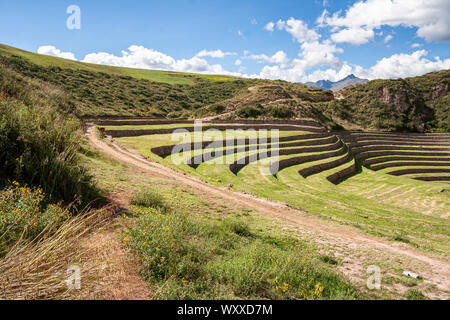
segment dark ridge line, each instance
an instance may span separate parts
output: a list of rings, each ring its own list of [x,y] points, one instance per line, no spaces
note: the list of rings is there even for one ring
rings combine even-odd
[[[338,150],[333,152],[320,154],[304,156],[297,157],[281,160],[272,164],[270,167],[270,171],[272,175],[276,176],[277,173],[282,170],[289,167],[309,162],[321,160],[338,156],[343,155],[347,153],[347,148],[343,147]]]
[[[180,120],[154,119],[145,119],[147,120],[136,118],[136,120],[129,119],[125,120],[105,120],[85,119],[88,121],[93,120],[96,125],[110,126],[139,125],[152,125],[175,124],[194,124],[196,120],[178,119]],[[322,125],[315,121],[309,120],[242,120],[203,120],[202,123],[209,124],[251,124],[278,125],[298,125],[303,126],[322,127]]]
[[[329,162],[312,166],[307,168],[302,169],[298,171],[300,175],[301,175],[305,178],[312,175],[317,174],[324,171],[329,170],[344,164],[351,161],[353,159],[351,154],[347,153],[345,157]]]
[[[394,171],[387,173],[390,175],[396,176],[400,176],[410,174],[418,174],[437,173],[450,173],[450,169],[436,169],[432,168],[434,169],[407,169]]]
[[[414,177],[411,179],[417,180],[429,182],[438,181],[450,181],[450,176],[438,176],[432,177],[434,176],[430,176],[428,177]]]
[[[441,158],[421,157],[384,157],[380,158],[364,160],[363,162],[363,166],[368,167],[374,164],[382,163],[392,161],[409,161],[407,160],[416,161],[450,161],[450,158]]]
[[[278,155],[282,156],[283,155],[288,155],[304,153],[315,152],[322,152],[326,151],[335,150],[339,148],[339,147],[343,147],[343,143],[339,140],[337,142],[331,145],[322,147],[316,147],[293,149],[285,149],[277,150],[273,152],[271,151],[267,152],[259,153],[252,155],[239,159],[229,166],[231,172],[235,174],[235,175],[246,166],[251,163],[268,158]]]
[[[369,134],[365,133],[365,134],[352,135],[340,134],[336,134],[337,136],[346,141],[368,140],[368,139],[372,140],[393,139],[409,140],[430,141],[439,141],[441,140],[446,141],[450,141],[450,135],[431,136],[421,135],[397,135],[393,134],[385,135],[387,134],[379,135]]]
[[[446,157],[450,156],[450,153],[440,153],[430,152],[432,153],[424,152],[416,152],[396,151],[370,151],[361,153],[355,155],[355,159],[359,160],[382,156],[420,156],[441,157]]]
[[[323,128],[323,126],[319,123],[315,121],[311,120],[211,120],[207,121],[203,121],[206,123],[221,124],[231,123],[242,124],[257,124],[278,125],[286,124],[293,125],[310,126]]]
[[[94,125],[95,124],[99,126],[118,126],[137,125],[135,126],[142,125],[157,125],[178,124],[194,124],[194,120],[153,120],[155,121],[149,120],[115,120],[117,121],[111,120],[101,120],[99,121],[94,121]]]
[[[449,146],[450,148],[450,143],[441,143],[431,142],[433,143],[425,142],[419,142],[413,141],[415,142],[407,141],[409,142],[401,141],[389,140],[391,141],[375,141],[348,143],[349,148],[356,148],[361,147],[382,145],[395,146],[399,145],[416,146]]]
[[[224,125],[226,126],[210,127],[202,127],[201,133],[213,129],[218,131],[235,130],[261,130],[265,129],[269,130],[273,129],[277,129],[280,131],[294,131],[317,132],[317,133],[326,131],[321,128],[317,128],[294,126],[280,126],[276,127],[258,126],[243,126],[241,125],[231,126]],[[131,137],[147,135],[164,134],[168,134],[172,133],[177,130],[183,130],[189,132],[194,132],[196,128],[194,127],[181,127],[179,128],[159,129],[137,130],[106,130],[105,134],[110,136],[114,138],[123,137]]]
[[[320,133],[316,134],[310,134],[298,135],[281,137],[277,140],[280,142],[284,142],[300,140],[305,140],[325,138],[332,139],[332,138],[336,139],[336,137],[332,136],[328,133]],[[189,143],[179,144],[179,146],[185,149],[195,150],[202,149],[209,149],[208,147],[215,141],[204,141],[200,143]],[[176,145],[163,146],[151,148],[151,152],[163,158],[171,154],[173,149]],[[250,139],[247,138],[243,139],[219,140],[225,147],[227,144],[236,145],[247,145],[250,143]],[[268,142],[273,140],[270,138],[268,138]]]
[[[446,144],[450,142],[450,139],[404,139],[396,138],[390,137],[392,138],[386,137],[381,139],[377,138],[373,138],[351,139],[347,139],[340,137],[343,141],[349,144],[352,143],[369,143],[387,141],[392,141],[394,142],[406,144],[411,143],[418,143],[439,144]]]
[[[378,171],[387,168],[399,167],[406,166],[428,166],[445,167],[449,167],[450,169],[450,162],[445,163],[429,162],[393,162],[391,163],[386,163],[375,166],[371,166],[370,169],[374,171]]]
[[[351,151],[353,154],[364,153],[362,152],[373,151],[391,151],[395,150],[404,151],[416,151],[431,152],[444,151],[448,151],[448,155],[450,155],[450,148],[435,148],[413,147],[407,147],[387,146],[370,146],[366,147],[352,148]]]
[[[202,163],[220,157],[253,150],[255,151],[260,150],[270,150],[276,147],[275,149],[279,150],[279,155],[284,155],[300,153],[325,151],[334,150],[331,146],[321,147],[316,147],[296,149],[282,150],[284,148],[302,146],[319,146],[334,143],[334,146],[338,141],[337,137],[334,136],[324,140],[307,141],[294,143],[271,144],[257,145],[236,146],[235,148],[216,152],[204,153],[195,156],[189,159],[185,164],[190,166],[195,169]],[[267,157],[260,158],[260,155],[265,155],[267,151],[256,154],[256,161],[267,158]],[[245,159],[255,157],[255,154],[244,158]],[[242,158],[234,162],[237,163],[243,161]],[[246,165],[255,161],[251,161],[245,164]],[[290,152],[292,151],[303,151],[301,152]],[[272,156],[272,151],[270,157]]]
[[[413,136],[422,137],[444,137],[448,138],[450,137],[450,133],[430,133],[398,132],[382,132],[378,133],[376,132],[350,131],[333,131],[333,133],[339,136],[360,136],[364,135],[369,136],[378,136],[376,137],[384,136],[388,136],[409,137]]]

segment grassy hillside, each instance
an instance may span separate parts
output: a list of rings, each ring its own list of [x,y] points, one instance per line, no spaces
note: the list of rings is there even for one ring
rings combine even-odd
[[[44,55],[37,54],[12,47],[0,44],[0,55],[5,56],[19,56],[28,60],[33,63],[43,67],[57,67],[66,69],[92,71],[93,72],[101,72],[133,77],[152,81],[173,84],[193,84],[195,78],[202,78],[214,81],[228,81],[236,78],[225,76],[215,76],[173,72],[167,71],[149,70],[117,67],[100,65],[85,63]]]
[[[417,131],[422,132],[427,131],[450,132],[450,98],[448,94],[450,79],[450,70],[444,70],[439,72],[431,73],[419,77],[391,80],[377,80],[364,84],[357,85],[345,88],[337,94],[338,99],[328,103],[328,111],[333,119],[341,124],[354,123],[365,129],[392,131]]]
[[[122,68],[82,63],[33,53],[6,46],[0,44],[0,63],[28,78],[37,79],[55,86],[67,94],[74,106],[75,112],[79,117],[94,116],[143,116],[173,118],[199,118],[208,117],[224,119],[313,119],[332,129],[356,129],[389,131],[450,132],[450,100],[448,93],[450,69],[414,78],[391,80],[377,80],[364,84],[347,87],[333,96],[332,92],[284,81],[273,81],[217,76]]]
[[[89,64],[36,54],[2,45],[0,45],[0,61],[9,68],[29,78],[36,78],[58,87],[68,94],[76,106],[76,113],[80,116],[148,116],[173,118],[227,115],[232,117],[243,118],[255,117],[288,118],[302,117],[319,118],[328,121],[311,105],[316,102],[328,101],[333,98],[331,93],[304,86],[281,81],[271,81],[228,77],[212,75],[204,75],[121,68]],[[248,91],[249,87],[256,87],[256,90]]]

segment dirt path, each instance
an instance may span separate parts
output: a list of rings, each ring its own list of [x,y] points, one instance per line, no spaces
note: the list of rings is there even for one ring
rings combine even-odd
[[[340,225],[322,220],[299,210],[292,208],[285,204],[247,194],[234,191],[226,188],[213,185],[201,180],[176,171],[154,162],[147,160],[144,156],[131,153],[113,141],[108,143],[98,138],[92,125],[86,128],[86,134],[90,142],[97,150],[114,159],[134,166],[151,175],[173,180],[177,183],[197,189],[212,197],[224,199],[254,210],[288,222],[305,230],[310,234],[313,233],[325,237],[333,246],[359,248],[363,250],[373,249],[387,253],[403,256],[407,258],[416,260],[427,265],[421,272],[421,276],[428,282],[436,286],[444,294],[440,298],[448,298],[447,292],[450,288],[450,263],[437,258],[428,256],[406,244],[390,242],[363,234],[353,227]]]

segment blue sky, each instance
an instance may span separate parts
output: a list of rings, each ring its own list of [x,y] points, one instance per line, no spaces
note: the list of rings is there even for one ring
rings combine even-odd
[[[94,63],[143,68],[192,72],[228,74],[303,82],[323,79],[338,80],[352,73],[369,79],[413,76],[450,67],[450,0],[302,0],[267,1],[263,0],[214,0],[120,1],[86,0],[58,1],[44,0],[38,1],[19,0],[0,2],[0,42],[31,51]],[[67,29],[66,21],[70,15],[66,11],[71,4],[80,7],[81,29]]]

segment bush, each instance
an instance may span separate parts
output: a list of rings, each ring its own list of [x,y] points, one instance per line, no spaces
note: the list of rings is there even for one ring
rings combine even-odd
[[[38,80],[24,77],[3,65],[0,60],[0,188],[5,186],[5,182],[15,180],[33,186],[40,187],[50,197],[57,201],[62,199],[67,203],[85,204],[98,196],[98,192],[93,185],[91,177],[83,165],[79,154],[83,138],[80,121],[71,114],[75,108],[73,102],[66,94],[56,87]]]
[[[226,227],[231,231],[238,235],[245,237],[249,237],[253,235],[252,234],[248,225],[248,224],[241,222],[242,221],[230,220],[231,221],[226,220],[225,223]]]
[[[419,290],[415,289],[411,289],[406,292],[405,297],[409,300],[425,300],[427,299]]]
[[[259,117],[262,113],[262,109],[255,107],[248,106],[240,109],[237,113],[238,116],[242,118],[255,118]]]
[[[155,192],[152,190],[144,190],[133,196],[131,200],[131,204],[136,206],[140,206],[150,208],[165,210],[168,208],[163,197],[159,194]]]
[[[269,113],[270,116],[274,118],[279,118],[284,119],[293,117],[296,114],[290,109],[285,107],[277,106],[278,107],[274,107],[270,108]]]
[[[45,193],[57,200],[63,200],[68,203],[84,204],[96,197],[98,193],[92,184],[92,177],[82,164],[79,154],[82,136],[79,120],[60,114],[50,107],[28,106],[22,103],[9,100],[0,103],[0,148],[2,152],[0,156],[0,178],[7,180],[17,180],[23,183],[41,187]]]
[[[22,237],[25,239],[33,239],[43,231],[48,225],[56,225],[68,219],[71,215],[69,211],[61,207],[60,203],[56,205],[52,204],[48,206],[45,203],[45,195],[42,189],[31,189],[27,187],[21,187],[18,182],[14,182],[11,187],[0,192],[0,256],[4,255],[13,244]]]
[[[222,105],[213,105],[207,108],[209,112],[216,113],[214,114],[219,114],[223,112],[226,108]]]

